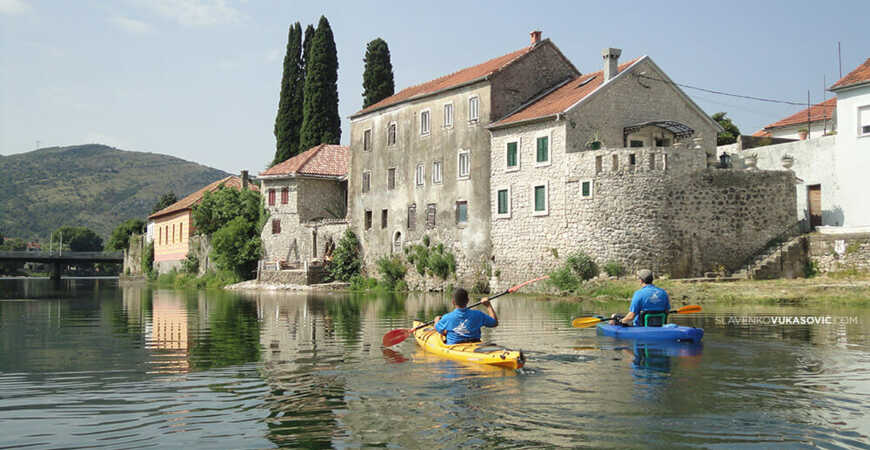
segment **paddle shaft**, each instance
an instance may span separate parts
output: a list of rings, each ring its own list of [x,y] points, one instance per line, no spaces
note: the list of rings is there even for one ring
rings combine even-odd
[[[491,301],[499,297],[507,294],[511,292],[510,289],[503,292],[487,298],[487,301]],[[412,333],[417,330],[433,324],[436,322],[433,320],[412,329],[411,330]],[[484,302],[482,301],[471,305],[466,308],[474,308],[482,304]]]

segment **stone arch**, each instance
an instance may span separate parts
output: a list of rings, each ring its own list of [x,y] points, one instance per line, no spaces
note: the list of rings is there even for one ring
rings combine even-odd
[[[391,253],[399,253],[402,251],[404,235],[403,237],[401,230],[396,230],[393,235],[391,242]]]

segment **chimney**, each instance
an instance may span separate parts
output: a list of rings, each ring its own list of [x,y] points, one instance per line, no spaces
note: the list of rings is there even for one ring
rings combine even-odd
[[[540,42],[542,32],[538,30],[535,30],[530,32],[530,46],[534,46]]]
[[[602,55],[604,60],[603,67],[603,74],[604,82],[607,82],[618,74],[618,60],[621,53],[621,49],[615,48],[606,48],[602,50]]]
[[[242,170],[241,173],[241,186],[242,190],[247,190],[248,188],[249,182],[249,178],[248,171],[246,170]]]

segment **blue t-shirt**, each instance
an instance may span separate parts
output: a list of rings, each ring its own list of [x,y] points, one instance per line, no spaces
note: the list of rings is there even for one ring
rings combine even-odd
[[[635,313],[634,326],[641,326],[639,314],[642,311],[659,311],[664,312],[670,310],[669,296],[666,291],[653,285],[647,285],[634,292],[629,311]]]
[[[441,319],[435,326],[436,331],[443,333],[446,329],[446,344],[449,345],[480,339],[482,326],[492,327],[496,326],[496,320],[481,311],[464,308],[458,308],[453,311],[444,315]]]

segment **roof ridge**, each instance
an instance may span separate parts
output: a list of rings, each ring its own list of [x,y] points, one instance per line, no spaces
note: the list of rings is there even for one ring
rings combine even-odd
[[[310,149],[303,153],[303,155],[310,152],[310,154],[302,160],[296,172],[301,172],[304,167],[310,162],[312,158],[322,150],[327,143],[322,143]]]

